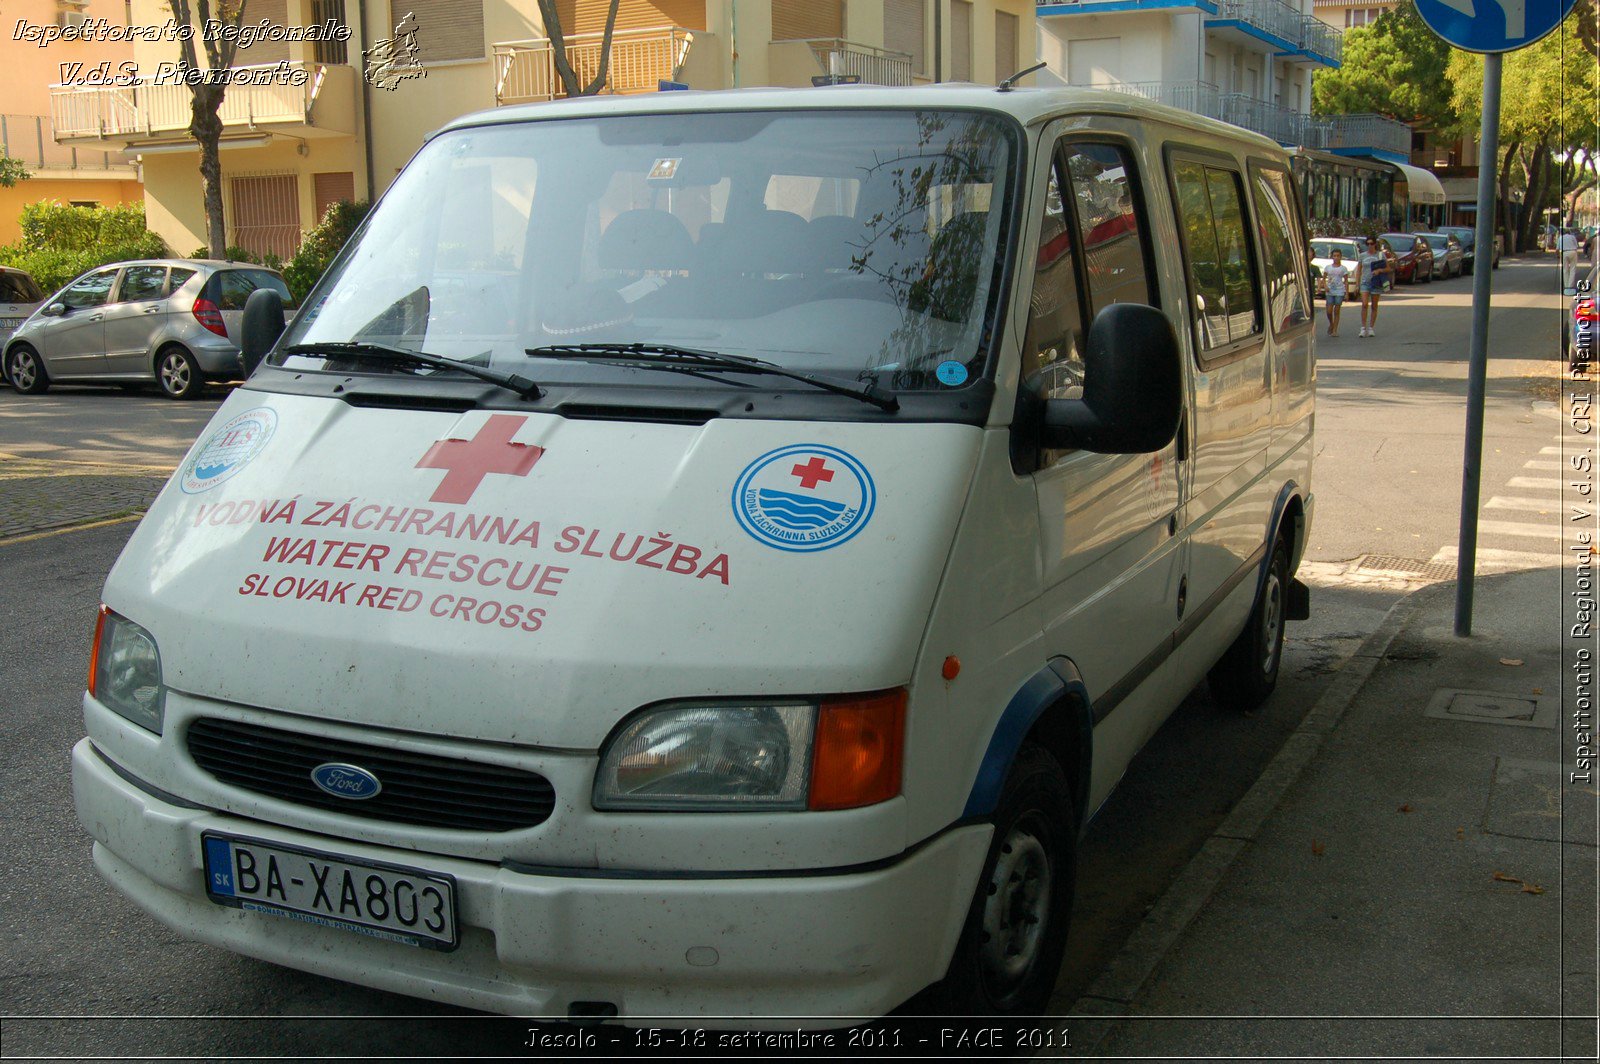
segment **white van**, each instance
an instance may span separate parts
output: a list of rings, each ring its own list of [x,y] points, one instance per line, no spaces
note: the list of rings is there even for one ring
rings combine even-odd
[[[1278,675],[1284,623],[1309,605],[1293,575],[1312,517],[1313,328],[1302,216],[1284,152],[1263,137],[1123,95],[963,86],[670,93],[501,109],[456,120],[423,146],[285,330],[269,295],[252,297],[247,354],[271,353],[224,405],[134,533],[106,585],[74,771],[75,801],[102,875],[181,934],[266,960],[388,990],[509,1013],[759,1027],[765,1017],[881,1015],[916,995],[955,1014],[1042,1010],[1062,962],[1079,834],[1142,744],[1202,679],[1221,701],[1249,707],[1267,697]]]

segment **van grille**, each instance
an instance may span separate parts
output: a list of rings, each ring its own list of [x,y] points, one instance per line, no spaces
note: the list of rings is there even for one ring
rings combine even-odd
[[[196,764],[220,781],[276,799],[361,817],[457,830],[499,832],[535,826],[547,820],[554,806],[553,787],[542,775],[519,769],[393,749],[362,743],[280,730],[236,721],[203,717],[188,728],[187,747]],[[327,795],[312,782],[310,771],[327,762],[347,762],[364,768],[381,780],[381,791],[371,799],[355,800]]]

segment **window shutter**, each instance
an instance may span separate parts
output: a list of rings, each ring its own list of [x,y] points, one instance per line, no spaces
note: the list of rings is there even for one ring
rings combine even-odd
[[[486,58],[482,0],[463,2],[459,0],[391,0],[390,9],[393,22],[398,23],[409,12],[415,16],[418,58],[421,63]]]
[[[289,46],[287,41],[256,40],[249,48],[240,47],[236,50],[233,62],[233,67],[240,67],[272,64],[289,58]],[[286,0],[247,0],[240,21],[241,25],[258,27],[263,19],[272,27],[284,27],[287,23]],[[197,43],[197,52],[203,54],[203,49]]]
[[[951,0],[951,78],[956,81],[971,81],[973,64],[972,50],[973,6],[968,0]]]
[[[341,200],[353,202],[355,198],[353,172],[325,172],[313,174],[313,182],[315,209],[315,218],[313,224],[319,223],[331,205]]]
[[[620,0],[615,27],[616,31],[674,26],[702,30],[706,28],[706,0]],[[564,36],[572,36],[585,33],[603,33],[609,8],[609,0],[559,0],[557,8]]]
[[[997,10],[996,19],[995,61],[996,65],[995,77],[997,83],[1015,73],[1020,69],[1018,61],[1018,49],[1019,21],[1017,15]]]
[[[836,39],[844,37],[843,3],[836,0],[772,0],[772,41],[823,39]]]
[[[889,50],[908,53],[912,56],[912,67],[914,74],[927,74],[926,33],[926,0],[884,0],[884,46]]]

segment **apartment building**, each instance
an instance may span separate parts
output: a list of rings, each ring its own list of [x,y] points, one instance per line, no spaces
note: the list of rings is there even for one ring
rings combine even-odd
[[[1361,28],[1376,20],[1380,15],[1393,10],[1395,6],[1394,0],[1313,0],[1313,12],[1316,17],[1331,27],[1343,30]]]
[[[13,243],[20,235],[19,216],[23,206],[48,199],[90,206],[140,202],[144,194],[135,162],[121,153],[96,146],[76,147],[57,143],[51,108],[51,85],[73,75],[84,76],[97,68],[110,69],[132,59],[132,47],[126,43],[58,39],[39,46],[45,32],[78,26],[91,17],[126,23],[124,0],[8,0],[0,9],[0,146],[0,154],[19,160],[31,177],[9,188],[0,187],[0,244]]]
[[[298,72],[298,78],[229,86],[222,109],[224,204],[229,244],[286,257],[332,201],[380,195],[430,131],[464,112],[564,96],[536,0],[247,0],[244,24],[297,28],[334,26],[336,39],[285,39],[278,33],[240,49],[235,67]],[[1029,63],[1037,50],[1034,5],[1028,0],[621,0],[604,90],[619,93],[773,85],[806,87],[831,78],[891,85],[962,79],[993,84]],[[176,61],[178,44],[166,39],[134,43],[139,82],[124,86],[56,86],[48,90],[57,139],[63,144],[123,151],[143,164],[149,224],[175,247],[186,252],[205,242],[197,149],[188,135],[190,89],[159,78],[160,65]],[[596,74],[607,0],[562,0],[559,6],[568,59],[586,83]],[[159,25],[171,17],[161,0],[129,0],[130,18],[141,25]]]

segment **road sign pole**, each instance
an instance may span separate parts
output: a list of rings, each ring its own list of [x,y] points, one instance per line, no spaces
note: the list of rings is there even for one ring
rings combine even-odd
[[[1494,256],[1494,219],[1501,92],[1502,56],[1497,52],[1484,56],[1482,121],[1479,148],[1479,165],[1466,426],[1461,501],[1456,602],[1454,632],[1460,638],[1471,634],[1486,384],[1492,268]]]

